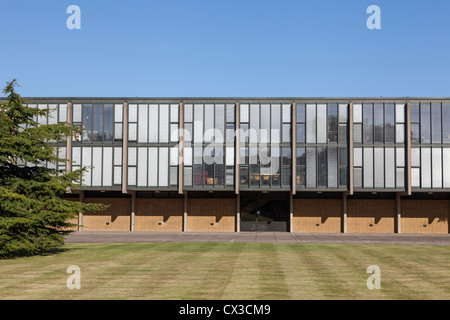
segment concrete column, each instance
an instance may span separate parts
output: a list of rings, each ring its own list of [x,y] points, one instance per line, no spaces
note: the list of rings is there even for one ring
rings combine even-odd
[[[292,143],[291,142],[292,149],[292,180],[291,178],[292,184],[292,194],[296,194],[296,104],[297,103],[293,102],[292,107],[292,115],[291,119],[292,127],[292,131],[291,129],[292,135],[291,139]]]
[[[135,221],[136,203],[136,191],[131,191],[132,198],[131,199],[131,209],[130,226],[130,231],[135,231]]]
[[[343,195],[343,206],[342,223],[342,228],[341,226],[342,233],[347,233],[347,192],[344,192]]]
[[[236,232],[240,232],[240,194],[237,194],[236,201]]]
[[[235,114],[235,193],[239,195],[240,177],[239,163],[240,141],[240,131],[239,133],[240,125],[240,107],[239,102],[236,103]]]
[[[128,154],[128,120],[128,103],[124,101],[123,108],[123,123],[122,156],[122,193],[127,193],[127,188]]]
[[[179,109],[179,147],[178,168],[178,192],[179,194],[183,194],[183,188],[184,174],[183,176],[184,168],[184,162],[183,158],[184,156],[184,106],[183,102],[180,102]]]
[[[78,217],[78,231],[83,231],[83,213],[81,212],[79,212]],[[84,191],[80,190],[82,191],[79,191],[79,202],[84,202]]]
[[[396,193],[396,233],[401,233],[401,193]]]
[[[353,104],[354,103],[350,102],[349,107],[348,122],[349,146],[348,150],[349,150],[348,164],[349,172],[348,178],[349,176],[349,194],[353,196],[354,181],[353,177],[354,173],[353,167],[354,163],[353,158],[354,157],[353,146],[354,141],[353,136]]]
[[[184,193],[184,205],[183,222],[183,232],[187,232],[188,230],[187,226],[188,226],[187,222],[188,216],[188,193],[186,190]]]
[[[289,223],[289,232],[293,233],[293,223],[294,209],[293,192],[290,192],[290,206]]]

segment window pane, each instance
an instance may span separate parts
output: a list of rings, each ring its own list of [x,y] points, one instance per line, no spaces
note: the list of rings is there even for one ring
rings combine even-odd
[[[328,151],[328,187],[331,188],[337,188],[338,184],[337,170],[338,166],[337,152],[337,148],[329,148]]]
[[[347,186],[348,176],[348,168],[340,168],[339,171],[340,176],[339,177],[340,182],[340,186]]]
[[[227,104],[226,109],[226,121],[234,123],[235,121],[235,115],[234,117],[235,109],[235,105],[233,104]]]
[[[421,143],[430,143],[431,139],[430,138],[430,104],[421,104]]]
[[[192,186],[192,167],[184,167],[184,185],[187,186]]]
[[[128,170],[128,185],[132,185],[132,186],[136,185],[136,167],[129,167]]]
[[[339,154],[340,160],[340,166],[347,166],[348,164],[348,149],[346,148],[339,148],[339,150],[340,156]]]
[[[105,104],[104,107],[104,111],[103,132],[103,138],[105,142],[111,142],[113,139],[113,123],[114,125],[113,116],[113,105],[111,104]]]
[[[354,166],[362,166],[362,148],[354,148]]]
[[[85,173],[84,171],[83,176],[84,182],[83,180],[82,185],[86,186],[90,186],[91,184],[91,169],[89,168],[91,165],[91,152],[92,148],[82,148],[82,165],[83,167],[87,167]]]
[[[439,103],[433,103],[431,106],[432,126],[432,142],[435,143],[441,143],[441,104]]]
[[[362,168],[354,168],[354,186],[358,188],[361,188],[362,186]]]
[[[140,186],[147,186],[147,148],[138,148],[138,154],[137,161],[138,159],[137,166],[137,185]]]
[[[374,172],[373,163],[373,148],[364,148],[363,153],[363,164],[364,162],[363,169],[363,184],[364,188],[373,188],[373,170]]]
[[[388,142],[395,142],[395,119],[394,121],[395,115],[395,108],[394,104],[386,104],[385,107],[385,141]]]
[[[261,107],[261,141],[262,143],[266,143],[270,142],[270,105],[268,104],[262,104]]]
[[[396,173],[396,186],[399,188],[403,188],[404,186],[405,175],[404,174],[404,168],[397,168]]]
[[[75,148],[72,148],[72,164],[75,165],[80,165],[81,163],[81,148],[77,147],[73,147]]]
[[[193,122],[193,105],[191,104],[185,104],[183,108],[184,108],[184,122]]]
[[[404,167],[405,165],[405,149],[403,148],[396,148],[396,166],[400,167]]]
[[[117,166],[121,166],[122,164],[122,147],[114,147],[114,165]]]
[[[110,148],[103,148],[103,173],[102,177],[103,181],[102,182],[103,186],[112,186],[112,179],[113,169],[112,165],[113,153],[113,148],[109,147]]]
[[[129,141],[136,141],[137,139],[137,124],[135,123],[130,123],[129,126]]]
[[[443,148],[443,164],[444,162],[443,171],[443,187],[446,188],[450,188],[450,148]]]
[[[291,165],[291,159],[292,157],[291,152],[291,148],[282,148],[282,165]]]
[[[93,158],[92,156],[93,161],[92,166],[93,164],[92,173],[92,186],[101,186],[102,180],[102,148],[93,148]]]
[[[153,105],[149,105],[149,110],[148,115],[149,117],[148,124],[149,133],[148,138],[148,142],[153,143],[158,142],[159,120],[159,110],[158,105],[154,104]]]
[[[306,183],[307,187],[314,188],[316,187],[316,149],[314,148],[307,148],[306,151]]]
[[[441,161],[442,157],[441,152],[441,148],[432,148],[432,187],[435,188],[442,188],[442,165]]]
[[[279,138],[281,134],[281,106],[278,104],[273,104],[271,107],[271,113],[272,111],[271,120],[271,126],[272,130],[279,130],[278,131],[278,136]],[[276,136],[276,132],[272,131],[272,132],[271,136],[273,141],[273,137]],[[280,140],[278,137],[278,141],[280,141]]]
[[[240,107],[240,122],[244,122],[245,123],[249,122],[249,105],[247,104],[241,104]]]
[[[358,143],[362,142],[362,125],[360,124],[354,124],[353,130],[354,132],[354,142],[358,142]]]
[[[137,104],[130,104],[129,107],[129,117],[128,121],[131,122],[137,122]]]
[[[225,105],[221,104],[217,104],[216,106],[215,104],[215,124],[214,128],[218,131],[216,135],[215,140],[216,141],[224,142],[225,136]],[[220,136],[217,135],[221,134],[220,135]]]
[[[59,116],[58,121],[61,122],[66,122],[67,120],[67,104],[60,104],[59,107]]]
[[[250,138],[249,142],[252,143],[257,143],[259,140],[259,131],[260,125],[259,127],[260,122],[259,115],[259,104],[251,104],[250,107],[250,129],[251,129],[250,133]]]
[[[363,107],[363,142],[369,143],[373,142],[373,105],[371,104],[364,104]]]
[[[290,130],[291,126],[290,124],[283,124],[282,128],[283,130],[283,136],[282,141],[285,142],[290,142],[291,140],[291,134]]]
[[[282,105],[283,111],[283,116],[282,114],[283,120],[283,122],[290,123],[291,121],[291,104],[284,104]]]
[[[420,166],[420,148],[411,148],[411,166]]]
[[[159,130],[159,142],[168,142],[169,140],[169,106],[166,104],[162,104],[160,105],[160,109],[159,126],[160,124]],[[167,175],[166,173],[166,177],[167,179]],[[168,183],[164,184],[167,185],[167,184]]]
[[[103,105],[99,104],[94,104],[93,111],[93,126],[92,141],[98,142],[102,142],[103,128],[102,130],[103,124]]]
[[[445,121],[443,121],[443,133],[442,131],[443,139],[443,143],[450,143],[450,121],[447,119],[450,119],[450,104],[443,104],[442,109],[442,116]]]
[[[194,107],[194,136],[193,138],[195,143],[203,142],[203,105],[199,104],[195,104]],[[195,175],[195,171],[194,169],[194,173]]]
[[[431,149],[429,148],[421,148],[421,187],[424,188],[431,188],[431,173],[432,175],[431,168]]]
[[[419,124],[411,124],[411,142],[416,143],[420,142],[419,141],[420,133]]]
[[[241,166],[240,169],[240,185],[247,186],[248,186],[248,174],[249,176],[248,167],[246,166]]]
[[[306,161],[305,148],[297,148],[296,150],[296,154],[297,160],[296,158],[297,165],[302,165],[302,166],[306,165]]]
[[[87,141],[91,142],[92,140],[92,105],[88,104],[84,104],[86,105],[83,105],[83,126],[84,130],[82,136],[82,141]]]
[[[114,128],[114,139],[117,140],[122,140],[123,128],[123,124],[121,123],[115,123]]]
[[[176,167],[170,167],[170,185],[172,186],[176,186],[178,183],[178,168]]]
[[[148,186],[156,186],[158,185],[157,181],[158,173],[158,149],[156,148],[148,148]]]
[[[296,104],[296,121],[299,122],[304,123],[305,121],[305,104]]]
[[[395,152],[394,148],[386,148],[385,151],[385,187],[388,188],[394,188],[395,186]]]
[[[411,122],[419,122],[420,120],[419,104],[417,103],[411,103],[410,108],[411,118]]]
[[[411,168],[411,186],[414,187],[420,187],[420,169],[418,168]]]
[[[375,133],[374,140],[376,142],[384,142],[384,115],[383,104],[375,104],[374,107],[374,129]]]
[[[178,128],[178,124],[171,124],[170,127],[170,141],[173,142],[177,142],[179,138]]]
[[[396,142],[399,143],[403,143],[404,141],[404,124],[397,124],[396,127]]]
[[[327,141],[327,122],[326,105],[324,104],[318,104],[317,107],[317,143],[326,143]]]
[[[73,107],[73,117],[72,121],[75,123],[79,123],[82,122],[82,105],[80,104],[74,104]]]
[[[306,185],[305,184],[306,177],[305,167],[303,166],[298,166],[296,169],[296,184],[302,186]]]
[[[121,104],[115,104],[114,107],[114,122],[123,122],[123,105]]]
[[[136,149],[136,148],[129,147],[128,150],[128,165],[135,166],[137,162]]]
[[[342,123],[347,123],[348,118],[347,113],[348,115],[348,105],[346,104],[339,104],[339,122]]]
[[[354,104],[353,107],[353,122],[356,123],[361,123],[362,121],[362,105],[360,104]]]
[[[374,148],[374,167],[375,171],[374,178],[374,187],[377,188],[384,188],[384,152],[383,148]]]
[[[120,185],[122,182],[122,168],[120,167],[114,167],[114,184],[116,185]]]
[[[140,104],[142,105],[139,105],[139,114],[138,135],[138,142],[145,143],[148,141],[148,105],[144,104],[145,105]]]
[[[296,139],[297,143],[304,143],[305,141],[305,124],[297,124],[296,131]]]
[[[338,108],[337,104],[328,104],[328,142],[337,142],[338,140]]]
[[[289,167],[283,167],[282,170],[282,185],[285,186],[289,186],[291,181],[291,168]]]
[[[346,142],[347,140],[347,124],[339,124],[339,142]]]
[[[214,105],[212,104],[205,104],[204,109],[204,119],[205,126],[204,130],[205,132],[214,128]],[[211,136],[211,134],[208,135]]]
[[[158,183],[160,187],[163,186],[168,186],[168,171],[169,157],[168,148],[160,148],[159,151],[159,169],[158,173],[159,173],[158,179]]]
[[[399,123],[404,123],[405,121],[405,108],[404,104],[396,104],[395,109],[396,122]]]
[[[178,122],[179,104],[171,104],[170,107],[170,122],[174,122],[178,123]]]
[[[306,107],[306,120],[307,124],[306,129],[306,139],[307,143],[316,143],[316,106],[313,104],[307,104]]]

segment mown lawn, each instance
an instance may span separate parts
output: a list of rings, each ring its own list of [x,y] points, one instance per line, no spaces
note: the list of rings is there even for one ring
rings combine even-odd
[[[450,299],[450,246],[437,246],[325,244],[224,243],[128,243],[124,244],[66,244],[61,252],[52,255],[0,260],[0,299],[203,299],[276,299]],[[69,265],[78,265],[81,271],[81,289],[68,290],[66,283],[69,276],[66,272]],[[381,289],[368,290],[366,281],[370,275],[366,271],[369,265],[378,265],[381,270]]]

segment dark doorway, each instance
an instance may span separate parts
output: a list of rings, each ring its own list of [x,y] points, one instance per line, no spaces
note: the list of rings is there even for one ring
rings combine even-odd
[[[251,193],[249,194],[241,193],[240,208],[241,209],[240,226],[240,231],[253,231],[257,232],[268,231],[278,231],[287,232],[289,229],[289,195],[286,196],[284,193],[272,193],[274,194],[256,193]]]

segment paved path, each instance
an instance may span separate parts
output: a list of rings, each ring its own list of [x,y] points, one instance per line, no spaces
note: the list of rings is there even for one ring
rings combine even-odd
[[[244,232],[234,233],[186,232],[144,232],[138,231],[134,232],[100,231],[79,231],[71,234],[66,237],[66,243],[127,243],[174,242],[256,242],[279,243],[316,243],[375,244],[398,244],[421,245],[450,245],[450,234],[434,234],[430,235],[414,234],[344,234],[340,233],[336,234],[299,233],[277,232]]]

